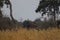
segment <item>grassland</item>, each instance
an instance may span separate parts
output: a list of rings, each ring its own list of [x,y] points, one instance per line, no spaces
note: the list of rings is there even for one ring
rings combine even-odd
[[[34,29],[26,30],[28,29],[21,28],[17,30],[13,30],[9,31],[9,30],[4,31],[0,31],[0,40],[60,40],[60,29],[54,28],[46,30],[39,30],[39,31]]]

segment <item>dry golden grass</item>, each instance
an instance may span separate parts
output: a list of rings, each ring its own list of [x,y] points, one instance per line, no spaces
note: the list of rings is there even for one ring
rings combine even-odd
[[[19,29],[16,31],[17,30],[13,31],[15,30],[8,31],[10,30],[2,31],[0,31],[0,40],[60,40],[60,29],[54,28],[46,30],[42,30],[38,31],[34,29],[26,30],[28,29],[21,28]]]

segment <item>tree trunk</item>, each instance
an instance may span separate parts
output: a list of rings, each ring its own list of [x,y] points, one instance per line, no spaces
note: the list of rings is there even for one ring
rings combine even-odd
[[[12,11],[12,5],[10,1],[10,15],[13,22],[15,23],[15,19],[13,18]]]
[[[55,15],[55,11],[54,13],[54,17],[53,21],[55,22],[56,21],[55,17],[56,19]]]
[[[0,10],[0,18],[2,18],[3,17],[1,7]]]
[[[56,13],[54,8],[54,15],[53,13],[54,19],[53,18],[54,26],[58,26],[56,24]]]

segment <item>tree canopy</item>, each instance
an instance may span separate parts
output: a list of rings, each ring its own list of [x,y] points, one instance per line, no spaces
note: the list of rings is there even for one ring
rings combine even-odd
[[[56,14],[60,14],[59,8],[60,6],[60,0],[41,0],[39,3],[39,4],[36,10],[35,9],[36,13],[40,12],[42,15],[43,16],[45,14],[49,15],[53,15],[54,17],[54,21],[56,17],[55,18]]]

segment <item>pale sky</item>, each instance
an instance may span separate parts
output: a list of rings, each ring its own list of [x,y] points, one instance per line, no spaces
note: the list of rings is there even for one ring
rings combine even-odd
[[[13,12],[13,16],[16,20],[20,21],[23,20],[21,21],[26,20],[28,19],[33,21],[34,20],[41,17],[39,13],[35,13],[35,11],[39,4],[39,0],[11,0],[12,4]],[[10,17],[9,11],[8,7],[6,10],[6,4],[3,9],[4,14],[9,16]],[[43,16],[46,17],[48,16]],[[7,10],[8,10],[8,11],[7,12]],[[43,19],[42,18],[42,20],[43,20]]]
[[[30,20],[35,20],[35,19],[40,17],[40,14],[39,13],[35,13],[35,9],[38,7],[39,1],[40,0],[11,0],[13,7],[13,14],[14,18],[20,21],[21,17],[23,20],[29,19]]]
[[[41,17],[39,13],[35,13],[35,11],[39,4],[39,0],[11,0],[12,4],[13,12],[13,16],[16,20],[20,21],[23,20],[21,21],[25,20],[29,20],[27,19],[34,21],[36,19]],[[6,10],[6,4],[3,9],[4,14],[9,16],[10,17],[9,11],[8,7]],[[44,17],[46,17],[45,15]],[[8,11],[7,12],[7,10],[8,10]],[[42,18],[42,20],[43,20],[43,19]]]

